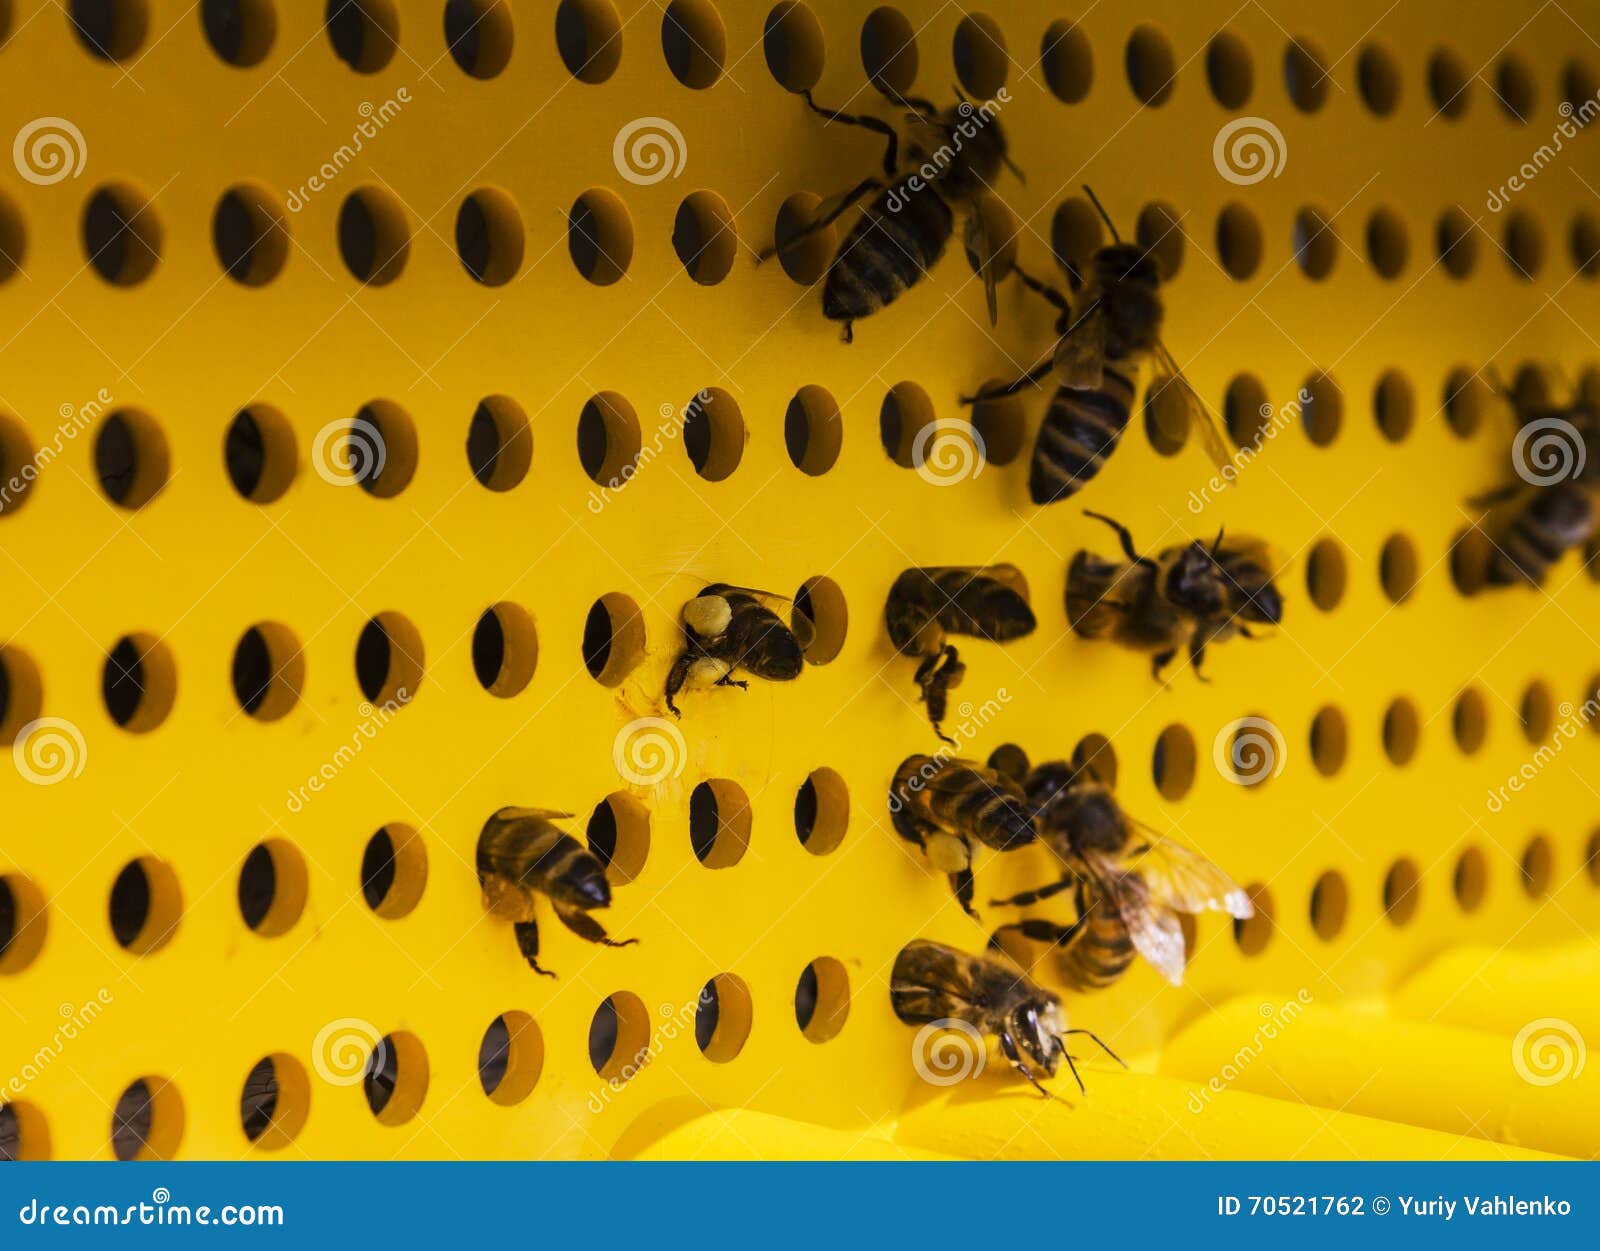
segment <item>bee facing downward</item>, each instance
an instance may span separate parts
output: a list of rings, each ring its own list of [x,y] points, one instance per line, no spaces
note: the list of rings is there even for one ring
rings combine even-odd
[[[914,940],[899,952],[891,973],[891,1003],[898,1018],[907,1024],[920,1025],[953,1020],[966,1022],[985,1035],[997,1036],[1003,1055],[1040,1093],[1049,1096],[1035,1069],[1053,1077],[1064,1058],[1082,1093],[1086,1092],[1073,1057],[1067,1052],[1065,1039],[1073,1034],[1087,1036],[1123,1067],[1128,1067],[1104,1042],[1087,1029],[1068,1029],[1058,996],[1032,982],[1024,973],[996,957],[969,954],[930,940]]]
[[[1003,852],[1031,843],[1037,836],[1034,820],[1018,782],[996,771],[968,760],[912,754],[901,763],[890,787],[889,804],[893,826],[901,837],[920,846],[936,869],[947,873],[962,909],[975,917],[971,904],[974,890],[972,859],[975,842]]]
[[[1186,650],[1199,677],[1207,645],[1239,635],[1254,639],[1250,626],[1276,626],[1282,622],[1283,600],[1274,582],[1270,557],[1263,545],[1252,540],[1225,541],[1221,532],[1209,547],[1197,541],[1167,549],[1154,558],[1138,554],[1128,529],[1107,516],[1087,511],[1086,515],[1106,523],[1117,535],[1127,562],[1108,561],[1085,550],[1077,553],[1069,567],[1065,600],[1069,624],[1083,638],[1108,638],[1130,649],[1151,653],[1156,678],[1180,650]]]
[[[993,947],[1007,930],[1063,949],[1062,973],[1068,985],[1084,991],[1109,986],[1140,953],[1174,984],[1181,984],[1187,950],[1178,914],[1220,910],[1240,920],[1254,915],[1253,903],[1228,875],[1198,853],[1130,818],[1090,765],[1077,770],[1063,760],[1040,764],[1028,775],[1027,799],[1038,819],[1040,838],[1060,862],[1064,874],[1056,883],[1003,900],[991,901],[992,906],[1027,906],[1072,888],[1076,892],[1077,920],[1065,926],[1037,918],[1000,927],[990,941]]]
[[[477,870],[486,908],[495,915],[512,921],[519,950],[534,971],[546,976],[557,976],[538,964],[539,937],[535,913],[535,896],[544,894],[565,926],[580,937],[611,948],[636,944],[639,939],[613,940],[589,912],[611,904],[611,892],[601,860],[552,822],[573,817],[571,813],[539,809],[507,807],[496,812],[483,827],[476,850]]]
[[[1155,362],[1156,388],[1173,390],[1212,459],[1221,467],[1230,460],[1220,423],[1195,394],[1160,338],[1165,311],[1160,292],[1163,276],[1150,252],[1123,242],[1092,189],[1084,188],[1116,242],[1095,253],[1087,281],[1069,264],[1069,281],[1081,310],[1074,315],[1072,303],[1056,289],[1014,267],[1013,274],[1058,309],[1058,342],[1051,356],[1012,383],[961,398],[962,404],[1013,395],[1055,373],[1058,383],[1037,436],[1030,466],[1029,489],[1033,502],[1043,505],[1068,498],[1094,477],[1117,446],[1129,420],[1141,366],[1147,359]]]
[[[804,669],[804,648],[811,640],[811,630],[804,614],[792,614],[793,629],[766,605],[770,602],[789,602],[777,595],[715,583],[683,606],[684,648],[669,671],[665,692],[666,707],[676,716],[681,715],[674,698],[684,686],[735,686],[746,690],[748,683],[733,676],[739,669],[771,681],[794,681]]]
[[[1496,529],[1485,575],[1490,586],[1542,585],[1552,567],[1568,552],[1589,542],[1600,528],[1594,492],[1600,485],[1600,413],[1582,401],[1563,407],[1530,400],[1500,388],[1515,410],[1519,429],[1512,456],[1513,466],[1522,481],[1470,501],[1474,506],[1485,507],[1516,498],[1515,511]]]
[[[981,567],[930,567],[906,569],[892,585],[885,607],[885,622],[892,642],[900,653],[921,660],[914,677],[936,734],[947,743],[954,743],[940,728],[947,711],[949,690],[959,685],[966,671],[956,648],[946,640],[949,634],[970,636],[1001,643],[1031,634],[1036,625],[1024,576],[1015,566],[1006,564]]]
[[[853,341],[853,322],[885,307],[925,277],[942,255],[953,232],[956,212],[965,215],[965,247],[984,281],[990,325],[997,320],[996,273],[1001,242],[990,238],[978,207],[978,197],[996,177],[1002,164],[1021,176],[1007,156],[1007,144],[991,103],[976,105],[967,100],[942,111],[926,99],[898,97],[911,111],[906,168],[900,164],[901,133],[879,118],[840,112],[817,105],[808,91],[801,93],[810,109],[831,121],[864,128],[887,137],[881,177],[868,177],[849,190],[830,211],[783,243],[760,253],[763,261],[823,230],[866,195],[877,193],[835,252],[824,279],[823,316],[844,323],[843,341]]]

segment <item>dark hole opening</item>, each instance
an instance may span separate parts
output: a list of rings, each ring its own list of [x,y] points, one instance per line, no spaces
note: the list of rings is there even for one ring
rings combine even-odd
[[[113,1111],[112,1140],[114,1156],[120,1161],[134,1160],[147,1143],[153,1127],[154,1111],[154,1098],[146,1080],[139,1079],[126,1088],[118,1099]]]
[[[0,956],[3,956],[16,936],[16,921],[17,909],[15,897],[9,884],[0,879]]]
[[[472,657],[475,673],[480,684],[486,689],[492,687],[499,677],[505,659],[505,641],[503,628],[496,613],[491,608],[481,615],[475,628],[472,643]]]
[[[116,877],[111,893],[109,911],[112,930],[117,942],[124,948],[129,948],[138,938],[148,921],[151,907],[151,885],[145,870],[138,860],[128,863]]]
[[[258,627],[251,627],[241,639],[234,653],[232,672],[233,689],[242,708],[247,714],[254,715],[266,698],[274,676],[272,657],[265,637]]]
[[[463,203],[458,213],[455,232],[457,252],[464,266],[476,281],[482,282],[490,264],[491,241],[488,218],[477,196],[469,196]]]
[[[370,908],[377,909],[387,897],[394,884],[396,874],[395,849],[392,839],[386,829],[380,829],[369,840],[364,851],[361,869],[363,896]]]
[[[368,282],[376,271],[378,247],[378,226],[370,210],[360,195],[346,198],[340,211],[338,225],[338,236],[341,255],[351,272],[359,281]]]
[[[703,782],[696,786],[691,796],[690,811],[690,823],[691,843],[695,854],[702,864],[713,851],[719,832],[720,821],[716,795],[709,783]]]
[[[256,1142],[268,1129],[276,1112],[279,1098],[279,1086],[272,1058],[264,1057],[252,1068],[246,1078],[241,1096],[240,1107],[241,1124],[247,1140]]]
[[[803,1032],[808,1028],[814,1016],[819,995],[819,981],[814,965],[808,964],[801,974],[797,984],[794,998],[795,1014],[798,1025]]]
[[[118,726],[127,726],[137,713],[145,692],[143,663],[138,649],[131,639],[124,638],[118,642],[109,655],[103,671],[102,694],[109,713]]]
[[[591,1064],[597,1073],[603,1072],[614,1052],[618,1036],[618,1019],[616,1006],[609,996],[602,1003],[592,1019],[588,1039],[588,1051]]]
[[[122,505],[131,494],[138,468],[138,454],[132,427],[121,414],[113,414],[102,426],[96,438],[94,453],[96,472],[103,489],[109,498]]]
[[[218,55],[231,64],[239,64],[242,55],[246,30],[240,0],[203,0],[201,8],[202,23],[208,41]]]
[[[266,455],[265,444],[259,425],[249,412],[241,410],[230,424],[225,439],[225,463],[230,480],[242,497],[250,498],[259,486],[264,472]]]
[[[803,846],[807,844],[814,831],[818,815],[818,796],[813,781],[808,777],[797,793],[794,808],[794,820],[798,837]]]
[[[586,619],[582,642],[582,648],[585,665],[591,675],[598,679],[605,668],[612,648],[612,628],[609,613],[602,601],[596,601],[592,606]]]
[[[618,838],[618,830],[615,813],[610,803],[604,801],[594,809],[586,828],[586,836],[589,849],[602,863],[605,868],[610,868],[616,853]]]
[[[695,1020],[695,1036],[698,1047],[703,1052],[709,1047],[719,1021],[720,1007],[716,984],[714,979],[705,984],[700,994]]]
[[[392,644],[386,629],[377,619],[368,620],[359,637],[356,650],[356,669],[359,687],[369,701],[376,701],[387,682],[392,661]]]
[[[276,868],[270,852],[264,844],[258,844],[247,856],[240,873],[237,892],[240,911],[245,924],[253,931],[258,928],[267,915],[275,898],[276,886]]]
[[[486,1030],[481,1041],[478,1059],[478,1074],[481,1087],[486,1095],[493,1095],[503,1081],[509,1065],[511,1042],[511,1034],[503,1015],[493,1021]]]
[[[489,487],[502,448],[499,428],[487,404],[480,403],[475,410],[469,426],[467,452],[471,471],[478,482]]]
[[[472,0],[447,0],[444,16],[444,28],[451,55],[461,69],[470,74],[474,72],[478,64],[480,52],[480,34],[478,28],[480,17]]]
[[[396,1048],[391,1038],[386,1035],[370,1053],[363,1079],[363,1088],[369,1107],[374,1115],[381,1114],[393,1095],[398,1079],[398,1058]]]
[[[682,434],[685,449],[696,471],[702,472],[710,456],[712,439],[711,421],[704,407],[697,398],[689,403],[685,410]]]
[[[249,277],[256,249],[262,240],[262,233],[257,228],[255,216],[250,206],[237,191],[228,191],[217,206],[213,222],[213,243],[224,269],[230,278],[243,282]]]

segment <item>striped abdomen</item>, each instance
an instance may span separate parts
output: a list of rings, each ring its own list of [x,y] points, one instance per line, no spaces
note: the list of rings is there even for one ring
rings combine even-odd
[[[823,314],[831,320],[850,321],[882,309],[924,276],[941,255],[953,231],[953,214],[941,197],[930,189],[909,190],[902,181],[881,194],[863,213],[847,235],[828,270],[823,289]]]
[[[1113,452],[1128,421],[1135,391],[1131,377],[1109,364],[1104,368],[1101,388],[1090,391],[1059,387],[1049,406],[1034,447],[1029,480],[1030,495],[1036,504],[1049,504],[1071,496],[1098,473],[1103,461]]]
[[[1112,984],[1124,973],[1134,959],[1135,951],[1128,929],[1113,905],[1103,897],[1096,897],[1091,907],[1088,920],[1063,953],[1061,968],[1063,978],[1069,986],[1079,990],[1102,989]]]
[[[1563,482],[1539,491],[1515,517],[1497,539],[1488,567],[1488,581],[1499,586],[1523,582],[1541,584],[1549,570],[1566,552],[1587,542],[1596,530],[1594,504],[1585,489],[1573,482]]]
[[[503,809],[486,824],[477,848],[477,871],[493,910],[509,916],[531,905],[533,893],[542,893],[559,904],[578,909],[605,907],[611,900],[602,862],[584,845],[541,816],[523,815],[516,809]]]
[[[891,789],[891,809],[894,826],[903,838],[922,844],[927,833],[938,831],[969,836],[996,850],[1007,850],[1031,842],[1036,836],[1035,820],[1018,784],[997,772],[971,762],[917,754],[907,757],[898,768]]]

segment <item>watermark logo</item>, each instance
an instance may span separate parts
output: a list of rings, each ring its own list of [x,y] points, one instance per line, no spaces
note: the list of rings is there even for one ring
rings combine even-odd
[[[1500,787],[1489,790],[1486,795],[1486,807],[1491,814],[1499,814],[1510,802],[1512,796],[1521,794],[1577,735],[1581,729],[1592,724],[1600,714],[1600,691],[1588,697],[1580,708],[1564,700],[1557,710],[1561,719],[1548,739]]]
[[[56,116],[44,116],[27,123],[16,134],[13,146],[14,165],[20,175],[28,182],[42,186],[53,185],[81,175],[87,159],[87,145],[81,130],[69,120]]]
[[[376,707],[366,700],[356,709],[361,719],[347,743],[342,743],[302,785],[286,792],[286,808],[292,814],[298,814],[339,775],[376,736],[412,697],[406,686],[399,686],[391,699]]]
[[[958,1018],[943,1018],[923,1025],[912,1041],[912,1064],[918,1076],[930,1085],[947,1088],[982,1074],[987,1063],[987,1046],[982,1032],[969,1022]]]
[[[1313,398],[1308,390],[1302,387],[1293,399],[1276,409],[1270,402],[1261,404],[1258,410],[1261,422],[1254,436],[1248,444],[1241,445],[1228,463],[1220,467],[1201,490],[1191,490],[1187,504],[1191,513],[1199,515],[1215,497],[1232,485],[1260,452],[1262,446],[1299,421]]]
[[[357,1018],[340,1018],[326,1024],[317,1034],[312,1047],[313,1067],[320,1078],[334,1086],[353,1086],[362,1082],[368,1071],[379,1072],[386,1062],[384,1037],[370,1022]]]
[[[935,486],[950,486],[979,476],[984,469],[986,449],[983,438],[971,423],[936,421],[924,426],[915,437],[911,451],[912,464],[920,477]]]
[[[1586,1063],[1586,1048],[1584,1039],[1575,1024],[1560,1018],[1540,1018],[1526,1024],[1518,1033],[1512,1043],[1512,1065],[1518,1076],[1529,1085],[1550,1086],[1581,1075]]]
[[[1515,194],[1526,188],[1564,149],[1566,140],[1574,138],[1600,113],[1600,96],[1585,99],[1575,106],[1572,101],[1562,101],[1558,110],[1562,119],[1552,134],[1549,142],[1541,145],[1500,187],[1489,189],[1485,203],[1490,212],[1497,213],[1506,207]]]
[[[1236,185],[1247,186],[1280,176],[1286,164],[1287,152],[1283,134],[1273,122],[1260,116],[1245,116],[1227,123],[1216,134],[1213,145],[1213,161],[1218,173],[1227,181]]]
[[[687,746],[683,734],[673,722],[659,717],[641,717],[624,726],[616,736],[613,746],[613,761],[619,775],[634,785],[653,786],[678,777],[687,763]]]
[[[1275,1041],[1288,1026],[1296,1021],[1314,997],[1308,988],[1302,987],[1296,993],[1295,998],[1278,1005],[1264,1000],[1257,1009],[1263,1021],[1227,1062],[1202,1086],[1197,1087],[1190,1093],[1187,1105],[1190,1112],[1197,1115],[1204,1111],[1214,1096],[1222,1093],[1243,1075],[1244,1071],[1262,1055],[1268,1042]]]
[[[1545,417],[1528,422],[1516,435],[1512,450],[1513,468],[1522,480],[1534,486],[1548,486],[1558,482],[1578,477],[1584,469],[1587,452],[1582,436],[1573,424],[1559,417]]]
[[[377,478],[382,472],[386,463],[386,446],[379,429],[370,422],[359,421],[336,421],[323,426],[314,437],[311,453],[312,464],[318,476],[332,485],[347,486]]]
[[[1268,719],[1257,717],[1244,717],[1225,725],[1214,738],[1213,753],[1215,767],[1222,776],[1240,785],[1252,786],[1280,775],[1286,763],[1287,748],[1284,736],[1277,726]]]
[[[15,767],[22,777],[33,784],[47,786],[81,776],[86,764],[87,748],[82,731],[73,723],[63,718],[43,717],[29,722],[20,728],[14,740],[13,753]]]
[[[649,186],[680,175],[686,163],[686,142],[680,129],[670,120],[657,116],[643,116],[627,123],[617,132],[613,144],[613,161],[618,173],[634,185]]]
[[[375,106],[369,101],[363,101],[358,107],[359,121],[347,142],[340,145],[301,186],[288,190],[285,205],[292,214],[301,211],[314,196],[331,185],[364,149],[366,141],[373,138],[394,119],[412,98],[408,87],[400,86],[392,97]]]

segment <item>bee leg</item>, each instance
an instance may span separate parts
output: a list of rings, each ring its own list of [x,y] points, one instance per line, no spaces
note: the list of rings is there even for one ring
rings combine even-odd
[[[781,249],[775,244],[757,253],[757,265],[769,259],[780,251],[787,251],[805,239],[827,228],[854,204],[869,193],[883,189],[883,183],[875,176],[863,180],[845,194],[839,204],[822,217],[815,220],[787,239]]]
[[[1201,671],[1206,649],[1206,644],[1198,634],[1191,642],[1189,652],[1191,663],[1197,678],[1209,685],[1210,679]]]
[[[1028,372],[1012,382],[997,388],[983,388],[973,395],[959,397],[959,403],[963,406],[970,406],[978,401],[1009,397],[1038,384],[1054,370],[1054,358],[1053,354]]]
[[[1086,923],[1088,914],[1083,914],[1070,924],[1065,926],[1042,919],[1031,919],[1003,927],[1000,930],[1013,930],[1021,932],[1024,936],[1034,941],[1047,943],[1059,947],[1065,947],[1080,931]]]
[[[1176,649],[1169,649],[1152,656],[1152,676],[1158,681],[1162,681],[1162,671],[1172,660],[1176,653]]]
[[[517,922],[513,927],[520,952],[532,969],[540,975],[555,978],[556,974],[540,966],[537,959],[539,948],[538,924],[534,921]]]
[[[972,904],[975,887],[975,881],[973,873],[970,867],[949,875],[956,898],[965,913],[976,921],[980,919]]]
[[[1256,637],[1247,626],[1241,624],[1235,626],[1238,633],[1245,638],[1254,641]]]
[[[612,940],[598,921],[588,914],[580,911],[558,911],[557,916],[569,930],[590,942],[614,948],[624,947],[638,944],[640,940],[636,938],[621,940]]]
[[[1081,1034],[1087,1036],[1111,1057],[1127,1070],[1128,1066],[1105,1042],[1092,1032],[1086,1029],[1076,1028],[1065,1031],[1066,1035]]]
[[[1063,315],[1070,315],[1070,304],[1066,297],[1055,288],[1023,271],[1019,266],[1013,265],[1010,272],[1026,287],[1044,298]]]
[[[1008,898],[989,901],[989,906],[995,907],[1012,906],[1027,906],[1051,897],[1078,884],[1078,879],[1074,876],[1068,875],[1056,882],[1043,887],[1021,893]]]
[[[885,136],[887,143],[882,163],[884,178],[893,179],[897,173],[899,134],[891,124],[874,117],[844,113],[817,105],[809,89],[801,94],[809,108],[828,120],[861,127]]]
[[[744,680],[735,679],[729,674],[725,674],[713,684],[719,686],[737,687],[742,690],[747,690],[749,685],[748,681]]]
[[[1011,1065],[1022,1075],[1047,1099],[1055,1097],[1039,1081],[1036,1076],[1022,1060],[1015,1042],[1009,1033],[1003,1031],[999,1036],[1002,1053]],[[1083,1083],[1079,1079],[1080,1091]],[[1078,1076],[1074,1068],[1074,1077]]]
[[[1126,526],[1101,513],[1085,510],[1085,515],[1094,519],[1100,520],[1112,528],[1117,535],[1123,553],[1130,561],[1154,569],[1157,564],[1149,558],[1141,555],[1135,549],[1130,531]]]
[[[683,651],[674,662],[668,674],[665,689],[665,705],[675,718],[681,718],[681,714],[675,702],[675,697],[686,681],[693,662],[693,657],[689,651]]]
[[[1502,487],[1486,493],[1468,498],[1466,502],[1470,508],[1489,508],[1509,500],[1522,491],[1523,487],[1519,485]]]
[[[841,335],[841,340],[844,344],[848,345],[853,343],[853,320],[847,320],[844,324]]]

